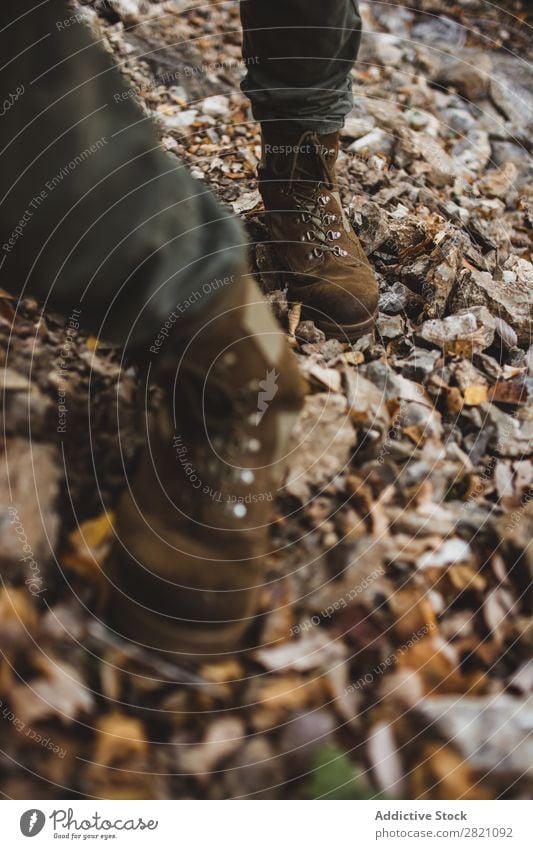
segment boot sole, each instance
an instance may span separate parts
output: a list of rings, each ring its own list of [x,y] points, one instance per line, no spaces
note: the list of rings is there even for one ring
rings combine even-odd
[[[111,600],[108,606],[108,618],[110,626],[120,638],[136,642],[143,648],[179,655],[179,662],[200,663],[223,658],[245,648],[243,638],[253,621],[252,615],[256,605],[256,597],[251,594],[249,616],[241,620],[218,624],[209,627],[167,619],[130,601],[125,595],[115,596],[112,590]],[[118,578],[118,562],[112,554],[107,560],[105,572],[115,585]]]
[[[177,662],[200,664],[210,661],[219,660],[246,648],[242,644],[242,637],[247,629],[239,622],[215,626],[208,633],[200,627],[183,625],[178,622],[165,622],[160,618],[148,612],[141,611],[137,608],[129,610],[122,598],[120,614],[112,616],[111,625],[123,639],[129,638],[145,649],[177,654]]]
[[[322,330],[328,338],[333,338],[342,341],[348,341],[352,342],[373,331],[378,314],[377,310],[368,320],[352,324],[342,324],[317,318],[315,314],[310,314],[310,312],[301,301],[293,300],[289,300],[289,308],[298,303],[302,304],[302,320],[312,320],[316,328]]]
[[[374,329],[377,313],[369,319],[365,321],[353,324],[342,324],[326,321],[314,320],[315,326],[326,334],[330,338],[334,338],[343,341],[347,340],[352,342],[369,333]]]

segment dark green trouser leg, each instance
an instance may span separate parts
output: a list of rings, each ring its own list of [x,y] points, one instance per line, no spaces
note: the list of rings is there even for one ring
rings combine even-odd
[[[63,311],[80,306],[81,320],[88,329],[118,343],[144,344],[154,337],[176,307],[195,293],[195,309],[200,309],[216,286],[211,282],[228,277],[240,266],[244,238],[239,224],[227,216],[204,186],[190,177],[181,163],[158,147],[156,132],[134,101],[132,89],[120,75],[108,54],[98,45],[65,0],[1,0],[0,15],[0,285],[9,290],[34,294]]]
[[[247,65],[247,75],[242,85],[243,90],[251,100],[254,117],[260,122],[288,120],[319,133],[335,132],[343,126],[345,116],[352,107],[352,98],[350,73],[358,51],[361,33],[361,21],[355,0],[241,0],[241,15],[244,33],[244,59]]]

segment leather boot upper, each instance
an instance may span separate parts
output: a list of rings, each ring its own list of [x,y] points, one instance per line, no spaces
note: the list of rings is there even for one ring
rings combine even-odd
[[[259,172],[259,188],[264,201],[269,227],[281,268],[285,272],[290,296],[301,301],[309,315],[318,326],[325,326],[341,337],[352,328],[359,326],[363,333],[370,327],[377,309],[378,295],[377,281],[360,243],[343,210],[335,173],[339,147],[339,134],[319,135],[311,131],[291,135],[265,124],[263,128],[263,154]]]
[[[120,592],[116,602],[119,626],[145,643],[158,648],[195,647],[202,651],[222,649],[250,623],[263,574],[272,510],[284,469],[292,427],[303,400],[303,389],[295,359],[251,275],[240,275],[223,293],[210,298],[209,309],[200,310],[194,323],[178,323],[154,365],[154,376],[165,391],[165,399],[148,425],[148,444],[140,459],[138,470],[119,507],[117,531],[122,544],[111,576]]]

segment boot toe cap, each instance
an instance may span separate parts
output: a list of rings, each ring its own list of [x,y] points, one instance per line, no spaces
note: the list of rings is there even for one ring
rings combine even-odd
[[[379,292],[377,282],[370,268],[362,280],[360,275],[355,274],[351,277],[340,281],[333,278],[319,278],[304,287],[289,284],[290,296],[302,301],[305,313],[318,326],[331,331],[331,328],[338,327],[340,336],[344,332],[357,334],[361,335],[371,329],[377,312]]]

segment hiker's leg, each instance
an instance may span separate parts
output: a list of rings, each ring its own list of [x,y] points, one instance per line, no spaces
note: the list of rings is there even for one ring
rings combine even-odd
[[[339,130],[352,106],[350,73],[358,51],[361,33],[361,21],[355,0],[245,0],[241,0],[241,15],[244,33],[244,59],[247,66],[247,75],[242,86],[251,101],[254,116],[259,122],[288,120],[321,134],[331,133]]]
[[[264,571],[272,506],[283,472],[291,423],[303,401],[295,358],[244,263],[241,227],[224,213],[204,186],[191,178],[178,160],[161,152],[152,126],[134,102],[124,80],[63,0],[35,5],[23,0],[14,12],[0,11],[0,54],[6,65],[0,79],[5,99],[13,92],[13,103],[5,102],[5,146],[0,156],[2,207],[0,223],[3,255],[0,286],[35,293],[65,311],[79,304],[84,325],[122,344],[128,339],[154,352],[154,373],[165,393],[155,415],[149,417],[148,440],[117,510],[115,551],[104,567],[111,585],[109,616],[120,633],[153,648],[201,656],[231,650],[253,617]],[[262,383],[268,380],[273,395],[267,411],[258,407]],[[161,346],[148,342],[162,337]]]
[[[66,313],[73,307],[81,308],[80,323],[114,342],[139,344],[154,338],[176,307],[190,300],[191,293],[199,293],[190,308],[193,313],[216,289],[211,281],[229,278],[242,263],[244,234],[239,224],[225,213],[205,187],[191,177],[180,161],[160,148],[154,127],[136,102],[133,89],[66,0],[35,4],[30,0],[3,3],[0,9],[0,29],[2,137],[0,152],[0,285],[9,290],[36,295]]]
[[[377,281],[360,243],[343,211],[337,184],[335,166],[340,143],[339,131],[352,104],[351,72],[360,44],[361,22],[355,0],[276,0],[266,3],[261,0],[241,0],[241,11],[244,33],[244,57],[248,70],[243,89],[251,99],[254,117],[262,124],[262,158],[259,170],[259,185],[279,270],[283,271],[290,299],[303,303],[304,314],[328,335],[351,340],[371,331],[377,310],[378,292]]]

